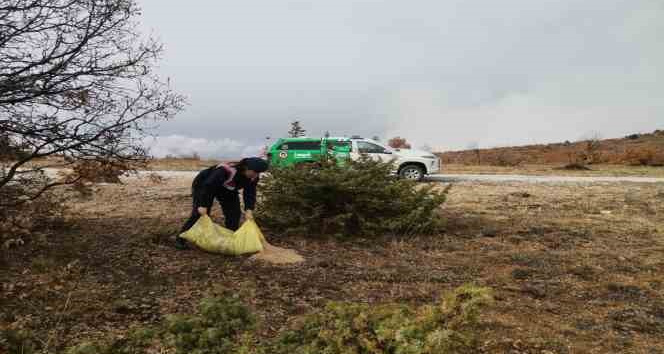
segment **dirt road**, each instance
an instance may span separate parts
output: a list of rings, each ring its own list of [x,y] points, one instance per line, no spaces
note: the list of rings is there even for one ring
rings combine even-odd
[[[664,178],[644,177],[631,177],[627,176],[619,177],[584,177],[562,176],[540,176],[518,175],[491,175],[469,174],[436,174],[428,177],[427,180],[438,182],[453,182],[468,181],[491,182],[516,182],[539,183],[641,183],[664,183]],[[189,177],[193,178],[197,172],[191,171],[143,171],[139,174],[144,174],[155,173],[164,177]]]

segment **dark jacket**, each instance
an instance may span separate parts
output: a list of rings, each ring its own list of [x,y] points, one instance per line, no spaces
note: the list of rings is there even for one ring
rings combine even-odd
[[[229,172],[226,168],[219,166],[213,166],[200,172],[196,177],[192,185],[192,193],[194,197],[194,202],[196,207],[203,207],[210,208],[215,197],[223,200],[224,194],[233,193],[237,194],[241,188],[243,191],[243,197],[245,210],[253,210],[256,202],[256,188],[259,178],[253,181],[237,172],[232,180],[226,183],[230,176]]]

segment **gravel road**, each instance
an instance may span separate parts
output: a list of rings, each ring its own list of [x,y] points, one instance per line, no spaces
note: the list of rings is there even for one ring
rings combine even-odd
[[[514,182],[537,183],[664,183],[664,178],[644,177],[585,177],[563,176],[539,176],[517,175],[485,175],[463,174],[438,174],[429,176],[426,180],[438,182],[453,182],[468,181],[491,182]],[[156,173],[164,177],[172,177],[193,178],[197,172],[191,171],[142,171],[140,174]]]

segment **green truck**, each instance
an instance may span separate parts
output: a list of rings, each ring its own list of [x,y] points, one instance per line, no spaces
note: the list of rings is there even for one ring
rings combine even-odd
[[[364,156],[385,162],[392,161],[396,167],[394,173],[403,178],[414,180],[422,180],[428,175],[439,173],[441,169],[440,160],[436,155],[430,152],[414,149],[393,149],[373,140],[355,136],[351,138],[328,137],[324,138],[281,138],[272,145],[267,152],[267,156],[272,166],[281,167],[286,167],[304,163],[319,163],[324,157],[333,156],[338,164],[342,164],[350,160],[357,160]]]
[[[350,159],[351,147],[351,140],[347,138],[283,138],[278,140],[272,145],[267,154],[268,160],[272,166],[284,167],[291,166],[303,163],[315,163],[320,162],[322,158],[331,156],[335,158],[338,164],[342,164]]]

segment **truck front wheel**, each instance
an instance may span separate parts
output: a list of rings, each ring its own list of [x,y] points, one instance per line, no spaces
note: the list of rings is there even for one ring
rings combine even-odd
[[[399,171],[399,176],[402,178],[411,180],[420,181],[424,178],[424,171],[422,167],[417,165],[407,165],[402,167]]]

